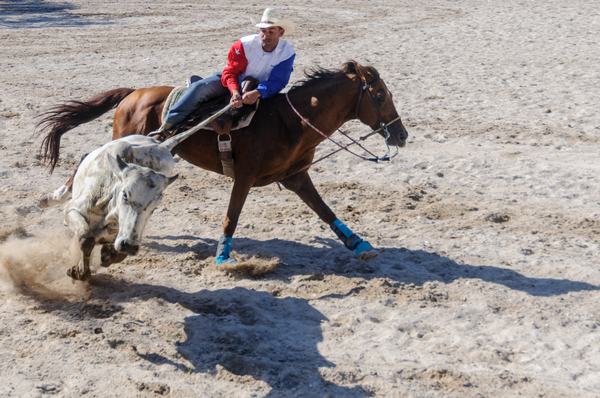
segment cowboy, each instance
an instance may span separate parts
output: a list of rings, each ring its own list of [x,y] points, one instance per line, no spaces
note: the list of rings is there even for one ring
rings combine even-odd
[[[155,133],[165,131],[184,121],[196,108],[202,102],[230,93],[231,97],[230,102],[233,108],[238,108],[245,104],[255,104],[259,98],[268,98],[280,92],[288,84],[293,68],[295,53],[293,45],[281,37],[286,33],[290,34],[293,29],[293,24],[289,21],[280,17],[274,8],[266,8],[260,21],[255,26],[260,29],[259,33],[243,37],[235,42],[231,47],[228,56],[227,63],[222,72],[198,81],[192,84],[168,112],[162,125]],[[257,88],[242,94],[240,88],[240,83],[247,77],[253,77],[259,81]]]

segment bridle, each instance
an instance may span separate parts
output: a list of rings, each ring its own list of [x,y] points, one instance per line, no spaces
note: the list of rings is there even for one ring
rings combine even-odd
[[[382,161],[391,161],[399,152],[398,147],[395,147],[395,152],[390,157],[390,148],[387,142],[391,134],[389,131],[388,127],[394,123],[400,120],[400,116],[398,116],[387,123],[383,122],[380,108],[376,100],[371,92],[372,87],[374,84],[379,82],[380,78],[375,79],[370,83],[367,82],[365,75],[364,75],[356,62],[354,62],[355,70],[361,81],[361,85],[355,111],[355,118],[360,120],[359,114],[361,102],[365,92],[367,93],[372,105],[376,109],[379,128],[371,131],[372,132],[365,136],[365,139],[383,130],[387,152],[383,157],[378,157],[367,159],[374,162]],[[348,135],[342,132],[343,135],[351,139]]]
[[[378,82],[379,78],[369,83],[368,82],[356,63],[354,63],[356,72],[360,79],[359,94],[355,109],[355,118],[360,120],[359,116],[360,106],[364,96],[364,92],[367,92],[368,96],[377,112],[377,118],[380,127],[361,137],[357,140],[354,139],[341,129],[336,129],[352,142],[348,144],[344,145],[336,141],[316,127],[295,108],[292,103],[286,91],[285,96],[290,107],[299,118],[307,125],[322,136],[340,148],[335,150],[324,156],[312,162],[309,166],[316,163],[341,151],[344,150],[361,159],[374,162],[389,161],[398,155],[399,151],[396,146],[394,154],[390,154],[391,150],[387,142],[391,134],[388,129],[390,125],[400,120],[399,116],[386,123],[381,120],[381,111],[377,102],[371,93],[372,85]],[[371,136],[377,134],[383,130],[387,152],[382,156],[378,156],[374,154],[358,142],[365,140]],[[352,145],[357,145],[372,157],[363,156],[347,148]]]

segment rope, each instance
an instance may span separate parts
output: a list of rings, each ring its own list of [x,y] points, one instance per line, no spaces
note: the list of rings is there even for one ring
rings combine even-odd
[[[160,122],[162,123],[165,120],[169,110],[174,103],[179,100],[179,99],[187,89],[187,86],[181,86],[173,88],[169,94],[164,104]]]

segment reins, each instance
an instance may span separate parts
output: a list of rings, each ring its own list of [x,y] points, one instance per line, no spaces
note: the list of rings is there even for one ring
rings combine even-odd
[[[326,139],[334,143],[339,148],[312,162],[308,167],[337,153],[343,150],[363,160],[375,162],[385,161],[389,161],[395,157],[398,153],[398,148],[396,148],[395,153],[390,156],[390,148],[387,142],[390,135],[387,127],[400,120],[400,115],[387,123],[380,122],[380,127],[361,137],[357,140],[354,139],[345,132],[339,128],[337,130],[352,142],[344,145],[335,140],[315,126],[296,109],[292,103],[287,91],[285,97],[290,107],[301,120],[315,131]],[[378,157],[358,142],[363,141],[373,135],[378,133],[383,130],[387,150],[385,155]],[[364,91],[366,91],[374,102],[368,90],[371,85],[367,83],[363,75],[359,74],[363,84],[361,85],[355,113],[357,117]],[[367,157],[352,151],[347,148],[353,145],[357,145],[364,151],[368,153],[372,157]],[[379,113],[378,107],[376,107],[378,112]]]
[[[358,138],[358,140],[353,139],[353,138],[341,129],[336,130],[353,142],[348,144],[340,146],[340,148],[332,151],[326,155],[323,156],[312,162],[311,165],[321,161],[343,150],[345,150],[354,155],[359,157],[364,160],[376,162],[381,161],[389,161],[390,159],[385,156],[381,157],[378,157],[362,146],[358,141],[363,141],[375,134],[377,134],[381,129],[373,130],[367,134]],[[355,144],[370,154],[373,157],[366,157],[356,154],[346,148],[350,146]],[[341,144],[335,143],[339,146]]]

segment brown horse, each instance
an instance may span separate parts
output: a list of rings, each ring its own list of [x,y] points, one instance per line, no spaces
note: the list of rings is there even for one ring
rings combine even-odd
[[[223,223],[223,235],[219,241],[216,263],[235,263],[230,257],[232,240],[242,208],[251,187],[260,186],[278,182],[298,195],[330,227],[349,249],[362,259],[375,255],[372,246],[355,234],[341,222],[323,200],[315,188],[308,173],[317,146],[347,121],[357,119],[380,133],[389,145],[404,147],[408,135],[396,111],[391,94],[375,68],[349,61],[338,70],[316,69],[306,74],[306,78],[292,87],[287,95],[280,95],[262,101],[249,127],[232,132],[233,156],[235,160],[235,177],[226,216]],[[53,108],[45,116],[39,124],[49,130],[42,144],[43,153],[53,169],[58,161],[61,135],[76,126],[94,119],[117,105],[113,127],[113,140],[132,134],[146,134],[160,126],[161,114],[166,98],[173,88],[162,86],[135,90],[126,88],[117,89],[99,94],[87,102],[71,101]],[[217,146],[217,134],[211,131],[200,131],[175,148],[174,152],[187,161],[204,169],[223,174]]]

